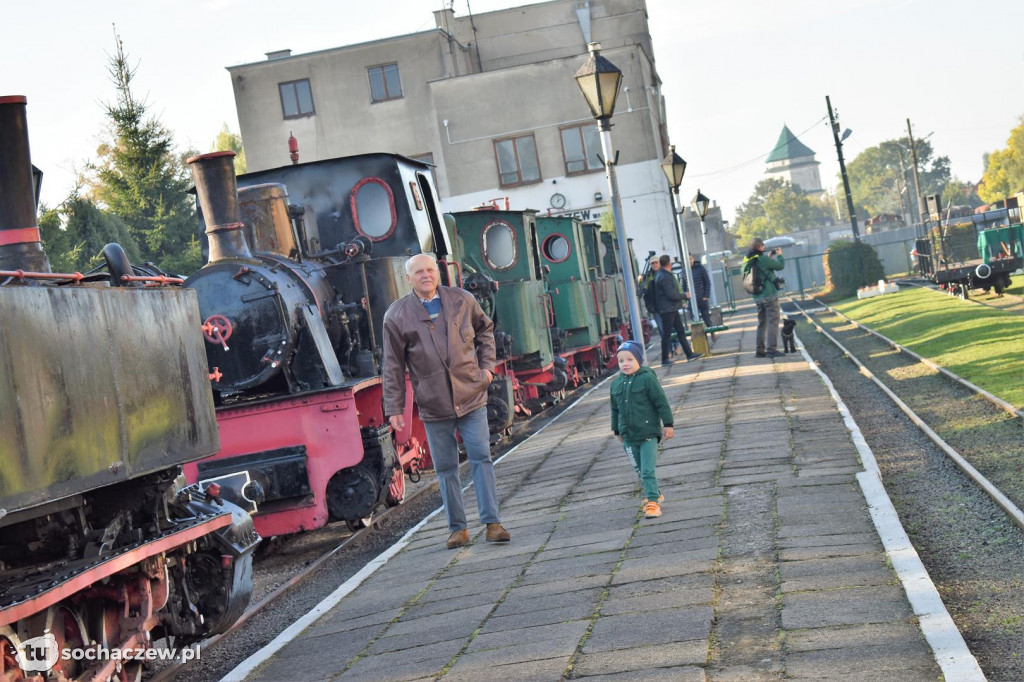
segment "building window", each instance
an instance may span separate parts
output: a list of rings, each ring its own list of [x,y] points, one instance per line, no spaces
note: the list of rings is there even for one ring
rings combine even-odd
[[[570,175],[598,171],[604,168],[598,156],[600,149],[600,141],[599,130],[595,124],[591,123],[584,125],[561,129],[561,137],[566,170],[566,175]]]
[[[494,142],[499,173],[500,186],[505,187],[532,183],[541,181],[541,176],[534,138],[532,134]]]
[[[293,118],[311,115],[315,114],[309,78],[296,81],[280,83],[279,88],[284,118]]]
[[[371,96],[371,102],[377,102],[399,98],[403,97],[397,62],[368,68]]]

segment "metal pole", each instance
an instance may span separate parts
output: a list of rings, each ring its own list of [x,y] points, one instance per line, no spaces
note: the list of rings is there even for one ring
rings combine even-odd
[[[842,151],[842,143],[839,137],[839,125],[835,120],[829,96],[826,96],[826,99],[830,121],[838,156],[838,160],[840,167],[845,192],[854,242],[859,242],[860,240],[856,217],[847,173]]]
[[[707,229],[705,223],[704,217],[700,215],[700,225],[702,237],[704,256],[704,262],[708,270],[710,285],[710,305],[712,308],[717,307],[717,299],[711,269],[712,265],[710,259],[707,242]]]
[[[627,305],[629,309],[632,338],[643,346],[644,341],[636,289],[636,274],[630,259],[628,243],[622,213],[609,128],[607,119],[598,120],[606,171],[620,257],[620,268],[623,274]]]
[[[686,256],[682,258],[687,285],[687,288],[690,293],[690,311],[693,322],[700,320],[696,304],[696,299],[694,295],[695,290],[691,267],[688,255],[688,249],[686,240],[685,223],[682,218],[683,214],[683,209],[680,205],[679,194],[678,188],[673,188],[673,207],[676,219],[677,230],[682,246],[683,251]]]
[[[924,222],[924,213],[922,209],[918,173],[918,161],[916,151],[916,147],[912,133],[910,119],[907,118],[908,137],[911,149],[915,197],[916,213],[919,224]]]

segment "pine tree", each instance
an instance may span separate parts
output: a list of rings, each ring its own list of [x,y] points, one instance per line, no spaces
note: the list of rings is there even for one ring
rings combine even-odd
[[[143,259],[154,262],[170,272],[188,274],[202,265],[197,242],[198,227],[191,199],[187,193],[191,183],[188,174],[174,151],[173,135],[155,117],[149,116],[147,102],[136,97],[131,86],[137,68],[131,67],[121,39],[115,32],[116,51],[109,61],[108,70],[116,90],[115,102],[104,105],[109,123],[110,140],[98,149],[100,164],[91,166],[94,176],[92,187],[93,196],[104,207],[124,221],[137,243]]]

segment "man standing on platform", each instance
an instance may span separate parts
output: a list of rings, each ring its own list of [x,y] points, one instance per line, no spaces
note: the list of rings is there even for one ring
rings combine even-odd
[[[695,297],[699,315],[706,328],[712,327],[710,316],[709,298],[711,286],[711,281],[707,270],[699,260],[691,253],[689,256],[695,291],[692,293]]]
[[[660,257],[660,267],[655,277],[654,284],[654,294],[655,306],[661,322],[661,345],[662,365],[671,364],[672,333],[674,330],[689,362],[704,356],[693,353],[686,336],[679,313],[679,308],[684,299],[677,280],[671,270],[671,258],[666,254]]]
[[[490,542],[509,542],[510,534],[500,524],[495,475],[491,459],[486,404],[495,364],[493,325],[472,294],[462,289],[441,286],[438,266],[434,256],[419,253],[405,262],[406,278],[414,291],[390,305],[384,316],[383,400],[385,413],[396,433],[405,429],[406,370],[407,366],[420,418],[424,424],[451,536],[445,544],[449,550],[468,544],[469,536],[459,473],[459,453],[456,430],[462,438],[471,466],[480,520],[486,524],[486,540]]]

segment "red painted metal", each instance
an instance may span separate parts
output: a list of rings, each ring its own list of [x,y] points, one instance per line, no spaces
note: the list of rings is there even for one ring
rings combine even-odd
[[[295,533],[321,527],[330,520],[326,502],[326,488],[331,477],[338,471],[358,464],[364,458],[360,426],[379,426],[384,423],[381,380],[374,376],[353,386],[292,397],[288,396],[252,404],[219,408],[217,413],[222,450],[209,459],[214,460],[302,445],[306,448],[310,494],[285,507],[266,512],[258,510],[253,520],[257,531],[265,537]],[[197,462],[184,465],[186,479],[193,483],[199,480]],[[407,433],[413,435],[412,417],[407,415]]]
[[[72,273],[58,273],[36,272],[25,271],[20,269],[11,271],[0,270],[0,277],[15,277],[19,279],[46,279],[63,280],[79,282],[84,279],[84,275],[78,272]]]
[[[182,284],[185,280],[181,278],[162,276],[136,276],[122,275],[120,279],[125,282],[140,282],[155,283],[164,285],[169,284]]]
[[[8,625],[50,607],[82,590],[88,588],[99,581],[154,556],[177,548],[232,523],[231,513],[225,513],[197,525],[172,534],[110,559],[28,600],[6,609],[0,610],[0,626]]]
[[[372,177],[365,177],[355,184],[350,195],[350,207],[353,218],[354,227],[358,233],[373,242],[385,241],[391,237],[397,227],[398,221],[394,195],[390,185],[380,178]],[[385,234],[378,236],[373,236],[363,231],[359,220],[357,200],[359,190],[364,186],[371,183],[378,185],[384,189],[388,198],[388,203],[390,211],[391,225]]]
[[[11,229],[0,231],[0,246],[25,243],[40,242],[40,231],[37,226],[23,228]]]

